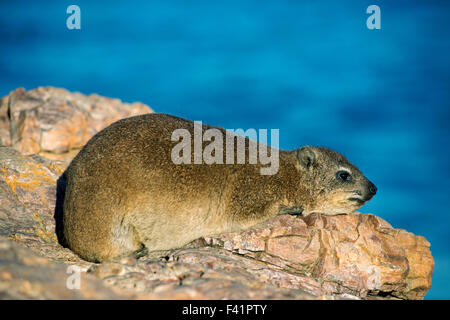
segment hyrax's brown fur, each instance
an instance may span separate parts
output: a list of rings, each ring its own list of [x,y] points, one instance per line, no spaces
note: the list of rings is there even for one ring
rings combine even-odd
[[[361,172],[341,155],[326,148],[305,147],[292,151],[279,151],[279,171],[273,175],[260,175],[261,164],[174,164],[171,159],[171,150],[177,143],[170,140],[174,129],[186,128],[193,136],[193,122],[164,114],[148,114],[118,121],[94,136],[73,160],[65,173],[67,183],[63,212],[64,237],[69,248],[86,260],[98,262],[146,249],[150,251],[171,249],[182,246],[199,237],[248,228],[280,213],[294,213],[306,215],[315,212],[332,215],[351,212],[360,207],[376,193],[376,187],[364,177]],[[211,128],[203,125],[203,130]]]

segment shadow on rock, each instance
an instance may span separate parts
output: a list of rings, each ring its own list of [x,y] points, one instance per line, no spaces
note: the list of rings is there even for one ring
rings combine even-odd
[[[54,215],[55,223],[55,231],[58,241],[63,247],[67,248],[67,244],[64,237],[63,213],[63,208],[66,186],[67,180],[66,182],[65,172],[57,179],[56,198],[56,202]]]

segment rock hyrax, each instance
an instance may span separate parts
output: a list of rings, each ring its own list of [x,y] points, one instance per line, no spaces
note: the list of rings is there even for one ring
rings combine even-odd
[[[153,113],[120,120],[96,134],[84,147],[73,160],[64,175],[67,183],[63,208],[63,224],[65,241],[69,248],[86,260],[97,262],[143,251],[166,250],[182,246],[199,237],[246,229],[280,213],[288,213],[308,215],[314,212],[330,215],[349,213],[359,208],[375,194],[377,189],[360,171],[340,154],[327,148],[306,146],[292,151],[279,150],[279,171],[273,175],[262,175],[260,171],[262,164],[174,164],[171,158],[171,151],[178,142],[171,139],[173,130],[183,128],[194,134],[194,122],[168,115]],[[224,134],[228,134],[223,128],[216,128]],[[203,125],[202,131],[212,127]],[[245,139],[247,152],[249,139]]]

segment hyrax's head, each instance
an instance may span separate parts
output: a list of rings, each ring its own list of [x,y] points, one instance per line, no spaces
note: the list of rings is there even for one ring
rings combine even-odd
[[[344,156],[327,148],[306,146],[294,151],[296,155],[299,164],[298,169],[302,171],[302,184],[309,192],[309,198],[303,206],[303,215],[306,216],[314,212],[330,215],[344,214],[352,212],[359,208],[376,194],[377,190],[376,186],[365,177],[357,167],[353,166]]]

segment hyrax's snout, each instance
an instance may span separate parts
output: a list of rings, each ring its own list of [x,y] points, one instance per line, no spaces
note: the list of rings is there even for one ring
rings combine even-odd
[[[375,195],[377,191],[377,187],[371,182],[369,182],[369,192],[374,195]]]
[[[365,197],[366,195],[366,200],[370,200],[377,192],[377,188],[372,182],[368,181],[367,186],[367,191]]]

